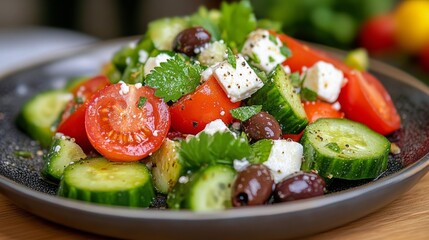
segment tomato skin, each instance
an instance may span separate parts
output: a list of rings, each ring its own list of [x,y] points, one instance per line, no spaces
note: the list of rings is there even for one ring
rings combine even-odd
[[[395,36],[395,21],[393,15],[377,15],[367,20],[362,26],[360,30],[358,39],[359,45],[367,49],[371,53],[379,53],[388,51],[394,49],[396,45]]]
[[[85,128],[85,114],[88,104],[89,99],[94,93],[110,84],[108,78],[104,76],[96,76],[85,81],[70,90],[74,97],[68,104],[61,117],[61,120],[56,131],[70,137],[74,138],[77,144],[87,153],[94,150],[87,136]]]
[[[328,54],[312,49],[296,40],[281,33],[278,37],[289,47],[292,52],[292,56],[285,61],[282,65],[288,65],[292,71],[301,71],[303,66],[309,67],[318,61],[323,61],[331,63],[338,69],[342,71],[347,82],[341,90],[338,101],[340,102],[342,110],[345,114],[346,118],[365,124],[377,132],[384,135],[391,133],[400,128],[400,118],[392,101],[388,93],[379,81],[372,75],[366,72],[359,72],[352,69],[342,62],[331,57]]]
[[[125,93],[122,92],[121,83],[106,87],[93,95],[89,102],[85,117],[85,127],[87,134],[89,140],[96,150],[105,157],[114,161],[137,161],[144,158],[159,148],[167,135],[169,131],[171,121],[168,106],[163,99],[154,96],[155,90],[149,87],[145,86],[138,88],[133,85],[127,85],[129,91]],[[143,105],[141,105],[141,98],[146,99]]]
[[[349,77],[348,82],[342,89],[338,100],[342,107],[342,109],[345,113],[347,118],[363,123],[375,131],[383,135],[387,135],[400,128],[401,124],[401,120],[391,99],[390,96],[381,83],[372,75],[366,72],[352,71]]]
[[[310,124],[320,118],[342,118],[344,117],[344,113],[339,111],[339,110],[334,109],[333,105],[332,104],[320,101],[317,101],[311,102],[308,101],[303,104],[306,113]]]
[[[419,61],[421,66],[423,70],[429,73],[429,44],[425,46],[419,55]]]
[[[184,134],[196,134],[204,129],[207,124],[217,119],[221,119],[226,124],[232,123],[233,119],[229,111],[240,106],[240,102],[232,103],[214,77],[210,77],[209,79],[197,88],[194,92],[184,96],[171,106],[170,110],[172,121],[172,128]]]

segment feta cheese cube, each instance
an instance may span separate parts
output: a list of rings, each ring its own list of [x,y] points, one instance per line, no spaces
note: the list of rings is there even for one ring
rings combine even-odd
[[[212,121],[206,125],[203,131],[208,134],[212,134],[211,135],[217,132],[221,132],[230,131],[229,129],[221,119],[217,119],[213,121]]]
[[[242,55],[236,55],[236,69],[230,64],[226,60],[220,63],[213,67],[213,72],[214,76],[232,102],[238,102],[249,97],[259,89],[263,86],[263,82],[249,65],[246,61]]]
[[[168,59],[172,58],[171,56],[165,53],[161,53],[155,57],[149,57],[146,62],[144,66],[144,76],[146,77],[154,68],[159,67],[162,62],[166,62]]]
[[[341,88],[343,84],[344,78],[342,71],[335,68],[332,64],[322,61],[318,61],[311,67],[306,70],[305,74],[305,78],[303,86],[317,93],[320,98],[325,101],[332,103],[336,101],[339,95]]]
[[[250,33],[242,49],[242,54],[250,58],[253,64],[264,71],[269,72],[275,68],[279,64],[280,64],[286,60],[286,56],[282,55],[281,48],[283,45],[279,38],[273,35],[270,36],[270,31],[259,29]]]
[[[273,140],[273,144],[268,160],[262,163],[269,168],[273,176],[275,183],[280,182],[284,178],[289,175],[300,170],[302,162],[303,154],[303,146],[299,143],[291,141],[285,140]]]

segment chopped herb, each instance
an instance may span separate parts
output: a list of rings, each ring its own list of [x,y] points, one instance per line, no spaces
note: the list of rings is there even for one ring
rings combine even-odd
[[[269,35],[269,40],[276,45],[278,44],[277,39],[274,35],[270,34]]]
[[[304,100],[309,101],[313,101],[317,100],[317,93],[312,90],[308,88],[305,87],[301,89],[301,98]]]
[[[246,106],[240,107],[233,109],[230,110],[231,115],[235,118],[241,121],[245,121],[247,120],[254,115],[258,113],[262,110],[262,105],[254,105],[250,106]]]
[[[234,54],[231,49],[231,48],[228,47],[227,50],[227,56],[228,54],[227,60],[230,65],[235,69],[236,69],[236,59]]]
[[[32,158],[33,156],[31,152],[27,151],[15,151],[15,156],[25,158]]]
[[[84,102],[83,97],[76,96],[75,99],[75,103],[79,104],[83,104]]]
[[[340,148],[338,144],[334,142],[331,142],[325,145],[325,147],[326,147],[333,151],[338,153],[339,151],[340,153]]]
[[[282,55],[286,57],[290,57],[292,56],[292,52],[291,51],[288,47],[284,46],[282,46],[281,48],[280,46],[280,51]]]
[[[269,56],[269,62],[272,63],[276,60],[271,56]]]
[[[256,64],[260,64],[261,62],[258,56],[254,53],[253,52],[251,56],[249,56],[252,62]]]
[[[146,97],[141,96],[140,95],[139,100],[137,105],[140,110],[144,105],[146,103],[147,99]]]
[[[293,86],[293,87],[297,88],[301,87],[301,83],[302,83],[299,72],[295,72],[289,75],[289,77],[291,82]]]

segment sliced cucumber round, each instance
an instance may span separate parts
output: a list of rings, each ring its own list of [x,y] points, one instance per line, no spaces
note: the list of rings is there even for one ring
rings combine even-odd
[[[46,148],[50,146],[54,132],[52,128],[56,122],[66,105],[72,98],[71,94],[62,90],[50,90],[38,94],[26,102],[17,118],[17,124],[22,129],[32,138],[40,142],[41,146]]]
[[[86,156],[82,149],[79,145],[69,138],[65,136],[56,136],[53,140],[50,148],[48,154],[44,158],[44,165],[42,169],[42,175],[49,180],[58,183],[60,180],[65,168],[71,163],[77,161],[84,159]]]
[[[279,64],[273,71],[268,82],[252,96],[248,101],[248,105],[262,105],[262,109],[272,115],[280,124],[283,133],[298,133],[302,131],[308,123],[307,117],[301,102],[299,95],[295,92],[291,82],[288,76]]]
[[[170,208],[175,209],[185,208],[194,211],[210,211],[226,209],[232,207],[231,196],[231,189],[236,173],[234,169],[225,165],[214,165],[201,169],[197,172],[191,175],[188,182],[182,182],[176,185],[172,192],[168,196],[167,203]]]
[[[64,171],[58,192],[58,195],[68,198],[109,205],[116,205],[134,207],[148,207],[151,203],[155,196],[151,177],[149,171],[144,164],[136,162],[112,162],[104,158],[94,158],[80,161],[70,164]]]
[[[301,169],[305,171],[315,170],[320,175],[327,178],[338,178],[351,180],[374,178],[380,175],[387,167],[388,156],[390,149],[390,142],[383,136],[373,131],[365,125],[345,119],[320,119],[306,127],[301,141],[304,147],[304,160]]]

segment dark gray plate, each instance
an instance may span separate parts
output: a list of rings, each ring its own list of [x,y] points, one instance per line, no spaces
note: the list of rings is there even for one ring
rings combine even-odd
[[[37,154],[40,146],[16,128],[14,121],[22,104],[33,95],[43,90],[63,86],[67,77],[85,74],[95,74],[103,63],[109,59],[113,51],[125,43],[124,39],[73,51],[20,69],[1,77],[0,86],[0,190],[16,204],[26,210],[54,222],[82,230],[109,236],[125,238],[186,239],[283,239],[309,235],[339,226],[368,214],[389,203],[413,186],[429,169],[429,88],[403,72],[375,61],[371,62],[372,72],[379,77],[390,93],[400,113],[403,123],[402,129],[389,136],[402,150],[400,155],[390,156],[388,170],[374,181],[334,181],[329,189],[331,193],[321,197],[282,204],[249,208],[234,209],[212,213],[194,213],[186,211],[174,211],[154,209],[131,209],[116,207],[108,207],[64,199],[54,195],[56,188],[42,180],[39,174],[43,157]],[[30,159],[15,157],[16,150],[32,151],[35,157]],[[342,54],[330,49],[333,54]]]

